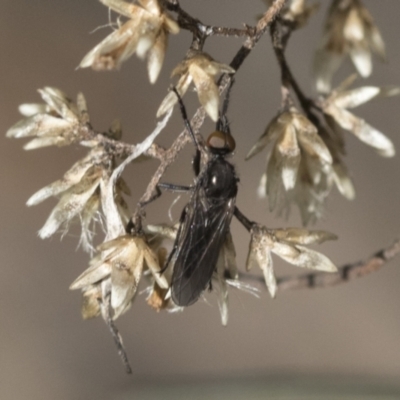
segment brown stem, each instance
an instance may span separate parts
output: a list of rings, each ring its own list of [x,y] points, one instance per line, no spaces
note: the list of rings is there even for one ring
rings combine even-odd
[[[306,96],[292,73],[285,56],[285,52],[287,44],[292,32],[292,26],[285,24],[280,20],[276,20],[271,26],[271,36],[273,47],[281,72],[281,76],[283,91],[283,102],[284,106],[288,106],[291,101],[289,93],[291,87],[294,91],[303,109],[307,115],[311,114],[311,108],[314,104],[314,102]]]
[[[217,36],[236,37],[248,36],[255,31],[254,29],[247,26],[241,29],[207,25],[203,23],[198,19],[193,17],[184,10],[181,7],[178,1],[172,0],[164,2],[164,3],[167,10],[177,13],[177,21],[180,27],[180,28],[191,31],[195,37],[203,38],[199,41],[204,41],[206,37],[210,36],[219,35]]]
[[[112,138],[103,133],[98,132],[93,129],[90,126],[86,125],[80,127],[76,137],[79,137],[81,142],[95,142],[102,145],[116,158],[124,159],[132,153],[135,149],[136,145],[129,144]],[[165,158],[165,154],[166,150],[161,146],[153,143],[148,150],[143,154],[156,159],[162,160]]]
[[[377,252],[366,261],[360,261],[340,267],[336,273],[324,273],[320,272],[305,274],[298,276],[290,276],[277,279],[278,290],[283,291],[299,289],[305,289],[324,288],[333,286],[347,282],[354,279],[363,277],[368,274],[376,271],[380,269],[388,262],[393,259],[396,255],[400,253],[400,238],[388,247]],[[264,278],[259,276],[252,276],[249,274],[243,274],[242,279],[253,280],[264,283]]]
[[[103,306],[103,317],[108,327],[116,345],[118,353],[124,366],[125,370],[127,374],[131,374],[132,370],[129,361],[126,351],[123,345],[122,339],[116,326],[111,315],[111,297],[112,296],[108,295],[105,300]]]

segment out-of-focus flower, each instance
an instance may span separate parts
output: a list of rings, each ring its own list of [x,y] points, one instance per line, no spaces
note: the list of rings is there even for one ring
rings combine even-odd
[[[319,3],[308,4],[307,0],[292,0],[289,2],[287,2],[280,14],[280,17],[285,21],[289,22],[293,28],[298,29],[306,25],[310,17],[316,12],[319,7]],[[273,0],[263,0],[268,6],[272,5]]]
[[[87,54],[80,63],[80,68],[89,67],[98,70],[109,70],[119,68],[122,63],[135,53],[142,59],[147,57],[148,63],[149,82],[154,83],[157,79],[162,66],[167,46],[169,33],[176,34],[179,32],[179,26],[165,11],[158,0],[139,0],[139,5],[126,2],[122,0],[99,0],[105,5],[114,11],[130,19],[108,36]]]
[[[298,179],[301,162],[303,161],[303,165],[307,163],[313,162],[314,175],[320,172],[332,165],[332,157],[329,150],[319,135],[317,129],[304,115],[300,113],[294,108],[284,112],[273,119],[266,129],[264,133],[250,151],[245,159],[249,159],[270,144],[274,144],[268,161],[266,175],[266,190],[269,200],[269,207],[272,212],[277,205],[283,193],[288,191],[294,188]]]
[[[273,267],[271,252],[274,253],[289,263],[300,267],[327,272],[336,272],[337,268],[326,256],[313,250],[307,249],[304,245],[325,242],[323,241],[336,239],[335,235],[322,231],[310,231],[303,229],[292,228],[281,230],[270,230],[265,227],[258,225],[254,225],[251,232],[251,238],[246,266],[248,271],[254,266],[259,266],[264,275],[266,285],[272,298],[276,296],[277,285]]]
[[[321,105],[324,112],[333,118],[334,121],[342,128],[351,132],[355,135],[363,142],[376,149],[380,155],[387,157],[391,157],[395,155],[395,149],[393,143],[382,133],[367,123],[362,119],[349,112],[348,110],[359,106],[377,97],[399,95],[400,93],[400,88],[396,87],[378,88],[380,87],[366,86],[351,90],[346,90],[354,82],[354,77],[350,77],[332,93],[329,97],[322,101]]]
[[[90,285],[83,291],[82,296],[82,302],[81,313],[83,319],[89,319],[94,318],[100,315],[101,311],[101,304],[103,299],[101,286],[98,284]]]
[[[90,251],[93,233],[92,234],[91,223],[95,221],[102,201],[102,181],[107,180],[110,175],[113,162],[109,155],[102,146],[97,146],[91,150],[87,156],[73,165],[73,167],[65,173],[63,178],[54,182],[35,193],[27,202],[28,206],[36,205],[52,196],[60,197],[60,200],[49,216],[45,224],[39,232],[40,238],[47,238],[51,236],[63,225],[67,230],[69,225],[74,218],[79,217],[82,226],[81,243],[85,250]],[[129,215],[128,209],[123,197],[123,193],[130,195],[129,189],[121,177],[117,182],[114,193],[114,200],[124,221],[127,222]]]
[[[225,73],[231,74],[236,71],[228,65],[214,61],[208,54],[197,51],[191,51],[187,58],[177,65],[170,76],[180,76],[176,87],[177,92],[182,96],[186,93],[193,80],[198,96],[200,102],[212,120],[217,121],[218,117],[219,103],[219,94],[217,85],[215,83],[215,77],[220,74]],[[175,93],[171,91],[163,100],[157,112],[157,117],[160,117],[176,104],[178,99]]]
[[[281,189],[277,207],[277,213],[288,218],[292,203],[297,205],[299,209],[303,225],[305,226],[316,223],[323,215],[324,207],[326,201],[334,185],[335,185],[340,193],[349,200],[355,199],[355,192],[353,184],[346,167],[343,163],[340,158],[335,159],[332,165],[324,164],[313,158],[306,155],[300,161],[296,183],[293,189],[286,191]],[[258,190],[258,195],[263,198],[267,196],[267,173],[264,173],[261,178]]]
[[[168,289],[168,283],[165,277],[159,273],[161,269],[156,255],[148,246],[144,238],[139,236],[126,235],[104,243],[98,247],[99,254],[92,259],[90,263],[90,267],[85,271],[74,281],[70,287],[71,290],[82,289],[86,298],[85,313],[89,316],[94,316],[98,315],[98,311],[95,305],[95,300],[99,300],[99,293],[93,289],[103,281],[109,280],[111,285],[111,306],[114,312],[114,319],[118,318],[121,314],[128,310],[130,306],[135,294],[144,269],[148,269],[160,288],[164,289]]]
[[[221,322],[223,326],[226,326],[228,322],[228,304],[229,300],[228,293],[228,280],[238,280],[238,273],[236,261],[236,253],[231,233],[228,233],[225,241],[221,249],[217,262],[214,278],[218,284],[218,302],[221,318]]]
[[[321,45],[316,54],[315,61],[315,73],[317,90],[322,93],[328,93],[331,88],[331,82],[334,74],[341,64],[345,56],[349,55],[358,73],[363,77],[368,77],[372,71],[372,59],[371,52],[375,52],[382,60],[385,60],[385,46],[380,33],[373,20],[372,16],[364,6],[360,0],[334,0],[329,10]]]
[[[166,310],[170,312],[182,311],[184,307],[179,307],[175,305],[172,301],[169,288],[162,288],[155,280],[151,288],[149,288],[150,290],[149,296],[147,298],[147,304],[156,311],[158,312],[161,310]],[[157,255],[159,264],[162,269],[164,267],[168,257],[168,253],[167,249],[163,247],[159,247],[157,251]],[[171,275],[170,271],[164,271],[163,273],[168,282],[171,280]],[[154,248],[152,245],[151,247],[153,250]],[[149,237],[146,238],[149,239]]]
[[[18,122],[7,131],[6,136],[16,138],[31,137],[35,137],[23,147],[27,150],[53,145],[62,146],[68,145],[80,139],[79,128],[89,123],[89,116],[87,110],[86,102],[82,93],[78,94],[77,103],[72,102],[65,93],[56,88],[50,87],[46,87],[38,90],[46,104],[22,104],[19,108],[20,113],[26,117]]]

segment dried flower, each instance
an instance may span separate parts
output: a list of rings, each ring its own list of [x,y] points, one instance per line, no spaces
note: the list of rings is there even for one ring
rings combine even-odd
[[[101,286],[99,284],[95,285],[90,285],[83,291],[82,296],[82,302],[81,313],[83,319],[90,319],[99,316],[101,312],[102,294]]]
[[[99,254],[94,257],[90,263],[90,267],[85,271],[70,285],[70,290],[81,289],[87,294],[92,285],[97,285],[103,281],[110,280],[111,286],[111,306],[114,312],[114,319],[117,318],[129,308],[137,289],[144,267],[149,270],[160,288],[164,289],[168,288],[168,283],[165,277],[160,274],[160,266],[156,255],[148,246],[144,238],[139,236],[134,236],[126,235],[104,243],[98,247]],[[90,299],[90,305],[94,300]],[[93,296],[90,291],[89,295]]]
[[[393,87],[383,88],[367,86],[351,90],[346,90],[353,82],[355,78],[353,75],[344,82],[327,98],[321,104],[324,112],[333,118],[333,119],[340,127],[353,133],[363,142],[376,149],[380,155],[387,157],[391,157],[395,155],[395,149],[393,143],[382,133],[367,123],[362,119],[356,116],[347,110],[357,107],[379,96],[391,96],[400,94],[400,88]]]
[[[229,300],[228,293],[228,280],[238,280],[238,273],[236,261],[236,253],[231,234],[229,232],[221,249],[217,262],[214,278],[217,281],[219,289],[218,294],[218,302],[221,318],[221,322],[223,326],[226,326],[228,322],[228,304]]]
[[[80,68],[91,67],[97,70],[109,70],[119,68],[122,63],[135,53],[142,59],[147,57],[149,79],[151,83],[155,83],[161,70],[167,46],[169,33],[176,34],[180,31],[177,24],[166,12],[158,0],[139,0],[139,5],[132,4],[121,0],[99,0],[105,5],[114,11],[130,19],[108,36],[87,54],[80,63]]]
[[[316,86],[318,91],[322,93],[328,93],[331,88],[332,77],[341,64],[345,56],[349,55],[357,71],[363,77],[371,76],[372,68],[371,51],[375,52],[382,60],[385,60],[385,46],[380,33],[373,20],[372,16],[364,6],[360,0],[334,0],[328,14],[324,34],[320,48],[316,53],[315,62],[315,66]]]
[[[61,197],[58,203],[52,211],[45,224],[39,232],[40,238],[47,238],[51,236],[63,225],[67,230],[70,223],[76,217],[80,218],[82,229],[81,238],[80,242],[85,250],[90,251],[93,234],[91,228],[91,223],[96,220],[96,216],[102,202],[102,182],[110,176],[112,164],[112,160],[102,146],[97,146],[89,152],[87,156],[73,165],[71,169],[67,171],[62,179],[56,181],[40,190],[30,197],[27,203],[28,206],[36,205],[52,196]],[[123,219],[127,222],[129,215],[127,207],[122,195],[124,193],[129,195],[130,191],[124,181],[120,178],[116,185],[114,193],[114,200]]]
[[[319,7],[319,3],[309,4],[308,5],[307,0],[292,0],[286,4],[280,14],[280,17],[285,21],[291,24],[294,29],[298,29],[306,25],[310,17],[317,11]],[[273,0],[263,0],[268,6],[272,6]]]
[[[64,92],[56,88],[50,87],[46,87],[38,91],[46,104],[22,104],[19,108],[20,113],[26,117],[18,122],[7,131],[6,136],[15,138],[32,137],[36,136],[36,138],[27,143],[24,147],[27,150],[53,145],[62,146],[68,145],[80,139],[79,131],[80,127],[85,126],[89,121],[89,117],[87,110],[86,102],[83,94],[78,94],[77,102],[73,103]]]
[[[251,238],[246,266],[249,271],[253,266],[258,265],[263,272],[267,288],[272,298],[276,296],[277,286],[271,253],[272,252],[291,264],[304,268],[328,272],[336,272],[337,268],[326,256],[318,252],[309,249],[303,246],[316,243],[321,243],[327,240],[337,239],[335,235],[322,231],[309,231],[304,229],[290,228],[282,230],[270,230],[265,227],[255,224],[251,231]]]
[[[313,162],[313,175],[320,174],[332,164],[332,157],[329,150],[324,142],[318,134],[317,128],[302,114],[298,112],[294,107],[276,116],[267,127],[264,133],[250,151],[245,159],[251,158],[269,144],[273,143],[273,148],[268,160],[265,178],[266,190],[269,200],[269,207],[272,212],[278,204],[280,199],[284,193],[291,190],[295,187],[300,174],[300,166],[304,166]]]
[[[215,121],[218,119],[219,101],[219,94],[217,85],[215,83],[215,77],[220,74],[225,73],[231,74],[236,71],[228,65],[214,61],[208,54],[197,51],[191,51],[187,58],[177,65],[170,76],[180,76],[176,88],[181,97],[185,94],[193,80],[198,96],[200,102],[211,119]],[[174,92],[170,92],[163,100],[157,112],[157,117],[160,117],[176,104],[177,100],[177,96]]]
[[[170,312],[182,311],[184,307],[179,307],[174,304],[171,298],[170,292],[170,288],[163,288],[154,280],[153,286],[148,289],[150,289],[150,293],[147,299],[147,304],[152,308],[158,312],[161,310],[166,310]],[[157,254],[158,260],[160,267],[164,267],[168,257],[168,253],[167,249],[163,247],[158,247]],[[171,280],[171,274],[168,270],[163,272],[166,279],[169,283]],[[150,242],[149,237],[147,236],[149,242]],[[153,249],[155,247],[149,246]],[[154,242],[151,244],[154,245]]]

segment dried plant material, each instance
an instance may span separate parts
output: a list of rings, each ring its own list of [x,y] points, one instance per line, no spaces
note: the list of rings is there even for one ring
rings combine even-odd
[[[228,321],[229,313],[228,315],[229,298],[228,289],[226,281],[225,272],[225,253],[223,246],[218,257],[216,268],[215,278],[218,283],[218,304],[221,317],[221,322],[223,326],[227,325]]]
[[[177,233],[178,229],[178,224],[171,226],[167,224],[163,224],[155,225],[150,224],[146,225],[145,230],[147,234],[155,237],[159,237],[162,239],[166,238],[168,239],[175,240],[176,238]]]
[[[278,229],[274,230],[274,234],[277,239],[293,243],[294,244],[306,245],[315,244],[320,244],[328,240],[336,240],[337,236],[329,232],[323,231],[311,231],[306,229],[298,228],[288,228],[284,229]]]
[[[106,240],[110,240],[122,234],[125,230],[125,226],[129,219],[127,207],[120,207],[125,205],[119,191],[127,185],[122,186],[117,182],[121,182],[121,175],[125,168],[133,161],[137,159],[150,148],[154,141],[167,124],[172,114],[172,110],[166,114],[162,120],[158,122],[155,129],[140,143],[134,146],[127,158],[117,167],[112,172],[111,176],[102,182],[102,191],[101,195],[103,212],[105,216],[106,230]]]
[[[250,151],[245,159],[251,158],[267,146],[273,143],[273,147],[267,163],[267,169],[265,177],[262,183],[265,187],[269,200],[269,207],[272,212],[280,202],[281,198],[286,196],[286,192],[290,191],[294,189],[298,181],[302,181],[300,166],[308,164],[312,161],[314,181],[319,179],[315,176],[322,173],[322,170],[329,168],[333,161],[329,149],[319,135],[316,127],[302,114],[298,112],[294,107],[276,116],[267,127],[264,133]]]
[[[342,159],[345,154],[344,129],[349,130],[384,156],[394,156],[394,146],[388,138],[348,111],[377,97],[398,95],[399,87],[378,88],[371,86],[348,90],[353,78],[348,79],[326,98],[312,99],[302,89],[303,83],[297,81],[284,52],[293,31],[305,25],[317,7],[311,0],[262,0],[270,5],[254,27],[245,25],[242,29],[206,25],[183,9],[178,0],[99,0],[120,16],[115,31],[94,48],[82,61],[81,66],[96,69],[116,69],[135,52],[139,58],[146,58],[150,82],[155,83],[162,66],[170,33],[177,33],[180,27],[193,35],[190,49],[171,74],[177,77],[176,91],[169,93],[158,110],[158,116],[165,115],[153,132],[137,145],[121,142],[122,124],[116,119],[108,131],[99,133],[92,127],[85,98],[79,93],[75,103],[59,89],[47,87],[39,91],[45,104],[22,104],[19,109],[25,118],[8,130],[8,137],[34,137],[25,148],[30,149],[52,145],[61,146],[76,143],[90,148],[89,154],[77,163],[60,179],[37,192],[28,201],[28,205],[35,205],[55,195],[60,200],[39,233],[46,238],[78,219],[82,227],[80,242],[85,249],[92,250],[94,221],[100,223],[106,238],[89,265],[70,287],[82,290],[82,315],[85,320],[101,315],[109,328],[127,372],[131,370],[123,344],[114,320],[130,308],[143,275],[151,281],[145,290],[148,305],[156,310],[181,311],[200,297],[204,290],[213,288],[216,293],[222,324],[226,325],[229,318],[229,286],[258,296],[258,290],[238,279],[249,276],[238,272],[234,242],[228,228],[233,214],[251,234],[246,268],[260,267],[264,276],[254,278],[264,280],[271,297],[275,296],[278,289],[332,285],[377,269],[399,249],[385,249],[364,265],[348,265],[331,276],[313,272],[290,279],[275,279],[272,252],[293,265],[317,271],[336,272],[336,267],[325,255],[305,247],[337,238],[333,234],[299,228],[269,229],[251,221],[235,206],[232,195],[201,196],[190,202],[176,226],[146,225],[147,204],[159,194],[160,181],[188,141],[186,135],[180,135],[167,149],[153,142],[167,124],[179,96],[185,94],[192,82],[201,103],[210,118],[217,121],[217,131],[227,135],[230,129],[227,114],[229,95],[235,73],[269,27],[274,51],[281,72],[282,108],[248,155],[248,159],[270,145],[271,150],[258,192],[269,195],[269,207],[281,213],[288,212],[292,202],[299,207],[303,224],[315,222],[322,215],[324,202],[334,186],[349,200],[356,195],[350,175]],[[385,57],[383,41],[369,14],[358,0],[333,0],[324,40],[317,59],[318,90],[329,91],[332,77],[345,56],[349,55],[361,76],[368,76],[372,70],[371,51]],[[202,190],[213,192],[236,190],[237,177],[234,172],[224,172],[225,158],[233,149],[225,138],[221,145],[210,140],[203,141],[196,135],[195,184],[188,188],[179,184],[163,186],[191,192],[199,181]],[[161,161],[132,215],[124,198],[131,191],[121,176],[128,164],[151,157]],[[244,38],[230,66],[215,61],[203,51],[210,37],[215,35]],[[191,121],[193,132],[199,132],[205,114],[199,109]],[[195,221],[184,218],[197,207],[199,203],[204,210]],[[208,212],[218,201],[218,215],[225,215],[224,223]],[[175,240],[185,228],[195,231],[183,241]],[[164,239],[175,241],[171,254],[163,247]],[[220,112],[219,96],[228,86],[226,97]],[[193,281],[171,278],[177,270],[182,277],[195,277]],[[194,297],[176,301],[186,289]],[[210,160],[219,164],[216,169],[205,168]],[[177,264],[178,254],[190,255]],[[293,107],[297,99],[304,115]],[[189,123],[181,103],[186,129]],[[177,22],[168,15],[167,10],[173,12]],[[219,207],[229,202],[229,208]]]
[[[126,235],[105,243],[98,247],[99,254],[91,260],[89,269],[82,273],[73,283],[70,288],[71,290],[82,289],[85,291],[88,286],[97,284],[101,281],[111,278],[111,306],[114,312],[114,320],[128,309],[135,294],[144,268],[148,268],[159,287],[165,289],[169,287],[165,277],[160,274],[160,268],[157,257],[147,244],[143,237]]]
[[[302,246],[304,244],[320,243],[326,240],[336,239],[336,236],[326,232],[318,231],[310,231],[302,229],[270,230],[255,223],[251,230],[251,238],[246,267],[248,271],[254,266],[259,266],[263,272],[266,285],[272,298],[276,297],[277,285],[272,262],[271,251],[289,263],[304,268],[327,272],[336,272],[337,268],[327,257],[320,253]]]
[[[113,163],[112,158],[105,150],[103,146],[99,145],[91,150],[86,157],[74,164],[72,168],[65,173],[63,178],[43,188],[30,197],[27,203],[28,206],[36,205],[52,196],[60,197],[60,200],[49,216],[45,224],[39,232],[39,236],[44,239],[53,235],[56,231],[62,227],[67,230],[74,219],[79,217],[81,224],[82,230],[80,242],[85,250],[91,252],[93,234],[92,223],[96,222],[102,203],[101,198],[103,189],[103,182],[108,180],[111,173]],[[121,178],[116,186],[113,199],[119,215],[126,223],[129,215],[125,202],[123,199],[123,193],[127,191],[126,184]]]
[[[290,0],[285,6],[281,12],[280,16],[285,22],[289,23],[292,29],[298,29],[303,27],[307,24],[310,17],[317,11],[319,7],[319,3],[309,4],[307,0]],[[269,6],[273,5],[273,0],[262,0]]]
[[[192,81],[196,89],[200,103],[213,121],[217,121],[219,109],[219,92],[215,80],[216,76],[223,73],[231,74],[236,71],[229,66],[215,61],[206,53],[197,51],[191,51],[187,58],[179,64],[173,71],[171,77],[177,76],[180,78],[175,86],[178,93],[182,96],[186,93]],[[157,112],[157,117],[161,116],[174,106],[178,100],[175,93],[172,90],[163,100]]]
[[[158,284],[156,280],[151,289],[150,294],[147,299],[147,304],[156,311],[159,312],[160,310],[169,309],[173,308],[174,306],[169,296],[167,299],[167,294],[170,288],[161,288]],[[164,266],[168,257],[168,252],[166,248],[160,247],[157,252],[158,261],[161,268]]]
[[[351,177],[341,157],[345,154],[345,141],[343,129],[349,130],[361,140],[377,150],[382,156],[391,157],[395,154],[393,143],[384,135],[348,110],[379,97],[394,96],[400,94],[400,88],[392,86],[382,88],[370,86],[349,90],[349,87],[357,76],[353,75],[347,79],[328,97],[315,104],[315,108],[321,114],[317,122],[318,129],[306,118],[293,108],[280,114],[272,120],[263,134],[247,155],[246,159],[251,158],[266,147],[272,145],[267,164],[267,169],[261,180],[258,192],[263,197],[268,196],[270,210],[288,216],[291,204],[295,203],[299,208],[304,225],[314,223],[323,216],[324,203],[335,185],[340,193],[350,200],[355,198],[355,190]]]
[[[100,0],[103,4],[107,6],[112,10],[122,15],[129,20],[108,36],[85,56],[80,64],[80,68],[91,67],[96,70],[106,70],[117,69],[129,58],[135,53],[142,59],[147,57],[148,63],[148,73],[150,82],[155,83],[161,70],[168,42],[168,37],[169,33],[176,34],[180,31],[177,24],[166,12],[161,5],[158,0],[140,0],[138,5],[126,2],[122,0]]]
[[[370,76],[372,69],[372,59],[371,52],[376,53],[382,60],[386,59],[384,42],[378,29],[375,24],[371,15],[360,0],[334,0],[329,10],[321,45],[315,56],[315,73],[317,90],[322,93],[329,93],[331,89],[331,82],[334,74],[340,66],[345,56],[349,56],[359,74],[364,78]]]
[[[39,232],[40,238],[47,238],[51,236],[62,227],[67,230],[74,219],[79,218],[82,226],[80,243],[84,249],[89,252],[93,251],[92,243],[94,222],[100,220],[100,210],[105,218],[106,241],[122,235],[125,231],[125,226],[131,216],[123,195],[130,195],[130,190],[126,183],[120,176],[127,165],[147,151],[157,136],[165,127],[171,115],[171,111],[157,125],[155,129],[143,142],[131,147],[129,156],[116,168],[114,157],[102,144],[98,145],[91,150],[86,157],[74,164],[71,169],[67,171],[62,179],[58,180],[36,192],[27,202],[28,206],[36,205],[52,196],[61,198],[49,216],[45,224]],[[120,124],[116,123],[111,127],[119,137]]]
[[[355,197],[355,189],[351,178],[350,177],[346,167],[341,163],[335,163],[333,166],[333,178],[337,188],[341,195],[342,195],[349,200],[353,200]]]
[[[159,312],[159,311],[167,308],[168,306],[169,300],[165,298],[168,291],[167,289],[163,289],[155,282],[151,292],[148,298],[147,299],[147,304],[156,311]]]
[[[217,296],[222,325],[226,326],[228,322],[229,312],[228,306],[229,306],[228,280],[231,281],[238,280],[239,276],[236,260],[236,253],[231,233],[229,232],[226,237],[225,241],[219,253],[215,272],[213,278],[218,286]]]
[[[102,292],[100,285],[92,285],[87,288],[82,294],[82,306],[81,311],[83,320],[90,319],[99,316],[101,312]]]
[[[20,113],[26,117],[18,122],[7,131],[6,136],[16,138],[35,137],[23,147],[27,150],[30,150],[53,145],[60,146],[70,145],[80,139],[79,129],[90,121],[87,109],[81,109],[82,104],[86,104],[83,94],[79,94],[77,103],[73,103],[63,91],[53,87],[47,87],[38,90],[46,104],[22,104],[19,108]]]
[[[323,164],[317,159],[305,155],[301,160],[295,187],[291,190],[286,192],[280,191],[281,195],[277,201],[277,213],[288,218],[292,204],[296,204],[299,209],[303,225],[306,226],[315,223],[323,217],[325,203],[334,186],[336,185],[340,193],[348,199],[353,199],[355,194],[352,181],[348,174],[346,167],[341,163],[340,159],[335,160],[333,165]],[[260,179],[259,193],[262,198],[266,196],[267,183],[266,174]]]
[[[355,135],[363,142],[377,150],[378,154],[385,157],[393,157],[395,154],[395,149],[393,143],[382,133],[370,125],[364,120],[356,116],[348,110],[359,106],[378,97],[391,96],[400,94],[400,88],[393,87],[383,88],[368,86],[350,90],[347,90],[349,85],[355,80],[351,76],[336,90],[322,102],[322,106],[324,113],[328,114],[340,127],[351,132]]]

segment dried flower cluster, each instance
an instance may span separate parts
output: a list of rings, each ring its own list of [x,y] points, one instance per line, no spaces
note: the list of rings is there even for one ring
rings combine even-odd
[[[372,61],[371,52],[375,52],[382,60],[386,60],[385,45],[380,33],[371,15],[360,0],[334,0],[330,8],[320,49],[316,53],[315,65],[316,77],[316,85],[318,90],[323,93],[329,92],[331,88],[331,81],[334,74],[340,66],[345,57],[349,56],[359,74],[365,78],[371,75],[372,71]]]
[[[151,83],[155,83],[161,70],[167,47],[169,33],[176,34],[179,32],[179,27],[175,21],[171,18],[162,6],[157,0],[139,0],[139,5],[132,4],[121,0],[101,0],[101,2],[116,12],[129,19],[125,23],[106,38],[86,55],[79,65],[83,68],[90,67],[96,70],[107,70],[119,68],[123,62],[135,53],[142,59],[147,57],[148,61],[148,69],[149,79]]]
[[[315,222],[323,213],[324,202],[334,186],[349,200],[355,197],[353,184],[343,160],[345,153],[345,131],[351,133],[385,157],[395,156],[395,150],[391,139],[349,111],[376,98],[399,95],[400,88],[367,86],[349,89],[355,78],[351,77],[334,90],[330,89],[334,75],[345,56],[349,55],[360,75],[364,78],[372,73],[371,51],[385,58],[384,43],[371,15],[360,0],[332,0],[321,44],[315,56],[315,82],[321,97],[314,99],[307,97],[294,77],[285,56],[286,45],[293,31],[304,27],[319,7],[305,0],[264,0],[268,8],[254,27],[239,29],[208,26],[184,11],[177,0],[138,0],[134,2],[119,0],[99,0],[125,19],[116,29],[84,57],[79,66],[102,70],[118,69],[134,52],[141,59],[147,58],[149,81],[155,83],[160,72],[167,47],[169,34],[177,34],[183,29],[193,33],[193,40],[183,60],[179,60],[171,75],[178,78],[174,89],[167,93],[157,112],[157,118],[164,116],[155,129],[141,144],[129,144],[121,141],[122,130],[118,122],[114,123],[108,132],[96,132],[90,120],[84,95],[79,94],[76,103],[59,89],[47,87],[38,91],[46,104],[25,104],[19,107],[24,118],[8,130],[7,136],[16,138],[33,137],[24,149],[35,149],[46,146],[79,144],[89,148],[88,154],[72,166],[63,177],[38,191],[27,201],[29,206],[35,205],[52,196],[60,198],[39,233],[41,238],[48,238],[60,230],[65,232],[74,221],[80,221],[82,233],[80,241],[84,250],[94,254],[87,269],[71,284],[71,289],[81,289],[83,297],[82,314],[84,318],[102,316],[109,326],[126,361],[121,342],[112,321],[128,310],[136,296],[142,276],[147,282],[148,304],[156,310],[178,311],[184,308],[174,304],[171,293],[175,249],[169,250],[181,235],[182,221],[174,225],[147,225],[144,218],[146,205],[159,196],[160,180],[168,166],[175,161],[179,152],[189,140],[189,123],[168,150],[154,143],[156,138],[166,125],[174,106],[193,84],[198,96],[200,108],[192,119],[193,130],[197,134],[206,114],[217,123],[217,131],[229,130],[225,117],[227,100],[221,113],[220,95],[230,84],[237,71],[268,28],[281,71],[282,93],[281,108],[246,157],[250,158],[269,147],[266,170],[262,176],[259,193],[268,196],[269,209],[287,213],[292,202],[299,207],[304,225]],[[337,238],[333,234],[301,228],[275,229],[250,221],[236,207],[230,210],[251,234],[246,269],[250,270],[255,265],[260,268],[271,297],[275,297],[279,286],[273,267],[272,252],[294,266],[332,273],[338,272],[336,266],[325,255],[305,247]],[[241,289],[256,295],[256,290],[242,279],[243,273],[237,264],[233,237],[228,228],[223,234],[210,284],[216,291],[223,325],[228,322],[228,287]],[[131,193],[122,176],[129,164],[142,155],[158,159],[160,164],[138,204],[129,208],[124,196]],[[246,37],[244,43],[230,65],[203,51],[205,40],[215,35]],[[224,154],[214,155],[193,134],[192,138],[203,154],[216,160]],[[93,239],[99,226],[104,233],[104,242],[94,250]],[[205,173],[203,166],[194,182],[200,182]]]

